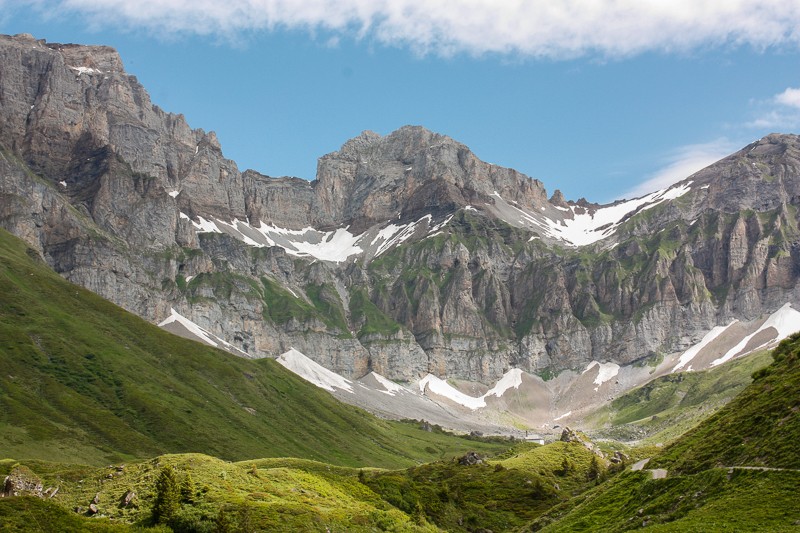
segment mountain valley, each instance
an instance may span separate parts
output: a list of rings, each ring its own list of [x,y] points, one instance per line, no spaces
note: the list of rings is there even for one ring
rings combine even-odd
[[[267,176],[227,159],[214,133],[191,128],[183,117],[158,108],[112,47],[48,43],[26,35],[0,36],[0,472],[0,529],[15,531],[122,531],[138,528],[184,531],[466,531],[787,530],[800,524],[795,498],[800,485],[800,403],[800,226],[800,135],[771,134],[659,192],[606,205],[570,199],[515,170],[485,163],[458,141],[415,125],[384,135],[366,131],[318,160],[316,180]]]

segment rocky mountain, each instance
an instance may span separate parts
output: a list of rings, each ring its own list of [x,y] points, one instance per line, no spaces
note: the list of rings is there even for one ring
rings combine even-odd
[[[549,199],[542,183],[513,170],[483,163],[464,145],[420,127],[405,127],[384,137],[367,131],[319,160],[316,181],[265,176],[226,160],[214,133],[191,129],[183,117],[155,107],[135,77],[127,74],[117,53],[111,48],[55,44],[22,35],[0,38],[0,225],[30,243],[58,273],[152,322],[160,323],[176,312],[251,357],[278,356],[293,347],[337,373],[356,379],[374,371],[393,380],[412,381],[426,374],[489,383],[513,368],[540,375],[584,367],[591,361],[621,364],[654,362],[696,344],[713,327],[762,318],[789,303],[798,304],[800,136],[772,134],[669,188],[641,198],[608,205],[566,201],[557,190]]]

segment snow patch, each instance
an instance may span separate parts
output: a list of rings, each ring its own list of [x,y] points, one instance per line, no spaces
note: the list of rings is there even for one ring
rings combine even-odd
[[[751,339],[763,331],[771,327],[778,331],[776,337],[752,349],[755,350],[766,346],[774,342],[780,341],[800,330],[800,312],[792,308],[791,304],[787,303],[777,311],[770,316],[758,330],[747,336],[720,358],[713,361],[710,366],[713,367],[726,362],[738,355],[743,351]]]
[[[726,326],[717,326],[711,329],[703,338],[700,342],[686,350],[681,356],[678,362],[671,372],[676,372],[691,362],[694,357],[705,347],[730,327],[738,321],[735,320]],[[691,364],[686,369],[686,371],[691,371]]]
[[[213,335],[208,332],[190,320],[177,313],[174,308],[171,308],[171,316],[158,324],[159,327],[163,327],[173,322],[177,322],[187,329],[194,335],[206,343],[214,347],[218,347],[219,343],[212,339]]]
[[[427,389],[433,393],[448,398],[454,402],[473,410],[487,406],[483,397],[477,398],[467,395],[459,391],[450,385],[445,381],[431,374],[427,374],[423,379],[418,382],[420,392],[424,394]]]
[[[586,212],[574,215],[573,219],[566,219],[557,222],[549,219],[545,219],[552,236],[560,238],[575,246],[588,245],[603,239],[611,235],[621,223],[625,216],[637,210],[642,211],[652,208],[666,201],[675,199],[691,191],[691,181],[678,186],[658,191],[637,199],[621,202],[615,205],[600,208],[593,213]],[[570,210],[574,213],[575,209],[573,206]]]
[[[63,180],[59,182],[60,185],[65,188],[67,187],[67,182]]]
[[[338,388],[354,394],[352,383],[343,377],[323,367],[296,349],[292,348],[278,357],[277,362],[289,370],[318,387],[333,392]]]
[[[213,220],[205,220],[202,216],[198,216],[198,222],[191,221],[192,223],[199,232],[203,232],[222,233],[221,231]]]
[[[372,375],[385,390],[378,391],[388,395],[393,396],[398,392],[404,390],[404,387],[393,382],[381,375],[375,372],[372,372]]]
[[[168,192],[169,196],[173,197],[171,198],[176,198],[180,193],[180,191],[176,190],[174,191],[172,191]]]
[[[573,411],[569,411],[553,419],[553,421],[558,421],[563,419],[571,415]]]
[[[522,370],[516,368],[508,371],[503,376],[482,398],[486,398],[491,395],[500,397],[508,390],[512,388],[518,389],[522,382]]]
[[[78,72],[79,77],[81,74],[93,75],[94,74],[100,74],[103,73],[99,70],[87,67],[82,67],[84,66],[79,67],[71,66],[69,68],[77,72]]]
[[[448,215],[443,222],[430,228],[429,232],[438,232],[444,228],[452,219],[454,215]]]
[[[430,219],[430,215],[426,215],[423,219],[418,220],[417,222],[401,225],[390,224],[384,228],[380,230],[376,236],[372,241],[373,245],[381,242],[374,255],[376,257],[380,255],[394,246],[403,242],[413,235],[418,224],[426,218]]]
[[[328,232],[320,243],[316,244],[304,242],[299,242],[293,243],[299,252],[308,254],[319,259],[335,262],[342,262],[347,260],[350,256],[360,254],[363,250],[356,245],[357,238],[345,228],[340,228],[332,232]]]
[[[495,191],[490,195],[497,197],[509,208],[516,211],[516,215],[508,215],[507,222],[530,228],[538,228],[549,237],[561,240],[573,246],[581,246],[591,244],[611,236],[623,221],[627,215],[654,207],[666,201],[675,199],[691,191],[691,181],[670,188],[661,190],[642,197],[599,208],[591,212],[578,206],[561,207],[552,206],[565,213],[563,218],[552,219],[539,212],[528,211],[516,206],[511,202],[505,200]],[[535,235],[529,240],[535,240]]]
[[[597,361],[591,361],[582,374],[584,374],[596,366],[599,367],[598,375],[594,380],[594,384],[598,386],[593,390],[598,391],[600,386],[604,383],[615,377],[619,373],[620,366],[614,363],[600,363]]]

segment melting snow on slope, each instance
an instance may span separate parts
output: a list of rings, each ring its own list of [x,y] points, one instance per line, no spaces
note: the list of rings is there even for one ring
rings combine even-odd
[[[504,374],[502,378],[482,397],[485,398],[492,395],[500,397],[508,390],[512,388],[518,389],[522,382],[522,369],[512,369]]]
[[[319,259],[335,262],[342,262],[352,255],[356,255],[364,251],[356,245],[357,238],[344,228],[340,228],[331,233],[327,233],[325,238],[321,242],[316,244],[308,242],[296,241],[291,243],[299,253],[310,255]]]
[[[427,374],[419,383],[420,392],[425,393],[426,389],[440,396],[446,397],[454,402],[464,406],[473,410],[487,406],[483,397],[477,398],[467,395],[459,391],[450,385],[445,381],[431,374]]]
[[[277,358],[277,362],[294,373],[313,384],[328,391],[332,392],[336,389],[340,389],[352,393],[354,392],[350,381],[318,364],[294,348],[291,349]]]
[[[552,206],[566,213],[563,219],[551,219],[540,213],[528,212],[511,202],[504,200],[496,190],[491,195],[501,200],[504,205],[516,212],[507,222],[529,227],[534,226],[553,238],[560,239],[574,246],[588,245],[611,236],[627,215],[649,209],[669,200],[673,200],[691,191],[691,181],[683,184],[655,192],[640,198],[626,201],[600,208],[592,212],[575,213],[582,208],[575,206],[564,207]],[[538,238],[534,235],[530,240]]]
[[[486,407],[486,398],[492,395],[500,397],[507,391],[512,388],[517,389],[522,383],[522,377],[523,371],[520,369],[511,369],[503,375],[503,376],[487,393],[480,397],[474,397],[463,393],[450,385],[445,381],[430,374],[426,375],[423,379],[418,382],[420,392],[425,393],[426,389],[436,394],[447,398],[459,404],[474,410],[481,408]]]
[[[553,419],[553,421],[558,421],[563,419],[571,415],[573,411],[569,411]]]
[[[755,332],[746,337],[724,355],[718,359],[714,360],[710,365],[713,367],[726,362],[736,356],[745,349],[750,340],[763,331],[771,327],[778,331],[777,337],[753,349],[761,348],[773,342],[782,340],[794,333],[800,330],[800,312],[792,308],[791,304],[787,303],[768,318],[760,328]]]
[[[218,347],[219,343],[211,338],[216,336],[214,336],[193,322],[176,312],[174,308],[171,308],[171,316],[158,324],[159,328],[165,326],[173,322],[177,322],[187,329],[194,335],[199,338],[204,342],[214,347]]]
[[[595,387],[595,391],[598,391],[600,386],[607,381],[615,377],[619,373],[620,366],[614,363],[600,363],[597,361],[591,361],[582,374],[584,374],[596,366],[599,367],[598,375],[594,380]]]
[[[685,366],[705,347],[730,327],[738,321],[735,320],[726,326],[718,326],[711,329],[703,338],[700,342],[686,350],[681,356],[677,364],[672,370],[672,372],[676,372]],[[691,371],[691,364],[686,369],[687,371]]]
[[[379,231],[376,237],[372,241],[372,245],[382,241],[374,255],[376,257],[380,255],[392,247],[405,241],[412,236],[415,232],[418,224],[425,220],[430,223],[431,219],[431,215],[427,215],[416,222],[398,226],[394,224],[390,224]],[[363,236],[359,236],[359,240]]]
[[[656,206],[665,201],[677,198],[690,191],[691,182],[679,186],[654,192],[641,198],[622,202],[618,204],[598,209],[592,214],[587,213],[575,214],[573,219],[565,219],[559,222],[545,219],[552,236],[561,238],[576,246],[591,244],[611,235],[626,215],[638,209],[645,210]]]
[[[381,375],[375,372],[372,372],[372,375],[385,390],[379,392],[389,395],[394,396],[398,392],[399,392],[405,389],[401,386],[393,382]]]
[[[415,222],[400,225],[390,224],[374,235],[368,232],[357,235],[350,233],[349,228],[339,228],[333,231],[323,232],[310,227],[299,230],[292,230],[278,227],[261,222],[258,228],[240,220],[225,222],[216,219],[208,220],[198,215],[196,223],[185,213],[180,213],[180,217],[191,221],[198,232],[226,233],[249,245],[257,247],[272,246],[282,246],[289,254],[297,256],[310,256],[324,261],[341,262],[348,260],[352,256],[361,254],[371,248],[375,248],[374,257],[411,238],[420,224],[425,223],[431,225],[432,215],[426,215]],[[453,216],[434,227],[430,231],[441,229]]]
[[[171,307],[171,316],[157,325],[163,327],[175,322],[181,325],[199,340],[214,347],[221,348],[241,356],[250,357],[250,355],[226,341],[222,339],[202,328],[187,318],[181,315]],[[189,276],[187,283],[191,278]]]

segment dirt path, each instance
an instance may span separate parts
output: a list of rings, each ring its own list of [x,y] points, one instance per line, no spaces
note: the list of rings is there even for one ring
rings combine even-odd
[[[755,466],[724,466],[718,468],[725,469],[731,471],[735,469],[744,470],[772,471],[781,471],[800,472],[800,469],[782,468],[765,467]]]

